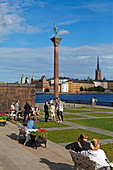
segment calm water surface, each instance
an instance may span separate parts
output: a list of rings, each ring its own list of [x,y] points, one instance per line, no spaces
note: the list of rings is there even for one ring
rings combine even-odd
[[[109,102],[113,102],[113,94],[62,94],[60,95],[59,96],[59,97],[62,101],[62,99],[73,100],[83,100],[92,101],[90,100],[94,97],[96,97],[98,101]],[[43,102],[47,101],[49,102],[51,97],[53,99],[54,99],[54,95],[50,94],[36,94],[35,96],[36,98],[35,103],[45,103]]]

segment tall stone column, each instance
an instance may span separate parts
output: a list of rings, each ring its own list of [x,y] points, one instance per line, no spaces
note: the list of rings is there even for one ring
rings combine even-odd
[[[58,98],[59,96],[59,88],[58,90],[59,84],[59,67],[58,52],[58,46],[60,42],[62,39],[63,38],[58,37],[54,37],[50,39],[53,43],[54,45],[54,98]]]

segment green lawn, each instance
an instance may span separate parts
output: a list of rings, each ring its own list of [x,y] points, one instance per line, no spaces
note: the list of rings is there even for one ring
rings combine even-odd
[[[83,114],[92,116],[99,117],[104,117],[113,116],[113,114],[111,113],[83,113]]]
[[[64,112],[75,113],[83,113],[92,112],[88,110],[76,110],[72,109],[74,110],[69,109],[65,109]]]
[[[67,143],[71,142],[76,141],[78,140],[78,136],[82,133],[86,133],[89,137],[89,140],[92,140],[93,138],[106,139],[112,138],[106,135],[104,135],[97,133],[86,130],[80,129],[68,129],[66,130],[59,130],[49,131],[48,134],[48,139],[56,143]]]
[[[73,114],[64,114],[64,118],[82,118],[84,116],[81,116]]]
[[[106,145],[102,145],[101,147],[105,152],[110,161],[113,161],[113,144],[104,144]]]
[[[51,121],[46,122],[42,121],[37,121],[36,124],[38,128],[47,128],[60,127],[70,127],[67,125],[65,125],[61,123],[55,123]]]
[[[79,124],[93,127],[102,129],[106,130],[111,131],[113,132],[113,119],[109,118],[105,118],[97,119],[99,118],[95,119],[85,119],[81,120],[83,119],[79,120],[81,119],[77,120],[67,120],[70,122]]]

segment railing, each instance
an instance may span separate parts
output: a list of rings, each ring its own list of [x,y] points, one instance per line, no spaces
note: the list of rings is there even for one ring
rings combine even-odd
[[[88,104],[90,105],[93,103],[91,101],[85,100],[74,100],[64,99],[60,99],[64,102],[69,103],[84,104]],[[96,105],[105,106],[111,106],[112,107],[113,106],[113,102],[108,102],[98,101],[97,100]]]

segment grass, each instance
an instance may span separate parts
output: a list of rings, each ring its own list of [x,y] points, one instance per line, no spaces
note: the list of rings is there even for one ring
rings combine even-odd
[[[64,119],[67,118],[82,118],[83,116],[76,115],[72,114],[64,114]]]
[[[109,158],[110,162],[113,161],[113,144],[104,144],[106,145],[101,145],[101,147],[105,152],[107,157]]]
[[[98,119],[99,118],[95,119],[85,119],[81,120],[83,119],[79,120],[67,120],[70,122],[79,124],[93,127],[106,130],[111,131],[113,132],[113,119],[109,118],[104,118]]]
[[[36,124],[38,128],[47,128],[60,127],[68,127],[70,126],[66,125],[59,123],[55,123],[51,121],[46,122],[42,121],[37,121]]]
[[[98,117],[104,117],[113,116],[113,114],[111,113],[86,113],[85,115],[93,116]]]
[[[75,110],[65,109],[64,112],[75,113],[83,113],[92,112],[90,111],[86,110],[88,111],[82,110]]]
[[[97,133],[86,130],[80,129],[68,129],[66,130],[59,130],[49,131],[48,134],[48,139],[56,143],[67,143],[71,142],[76,141],[78,140],[78,136],[82,133],[84,133],[88,134],[89,138],[89,140],[92,140],[94,138],[104,139],[108,139],[112,137],[109,137],[109,136]]]

